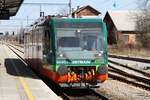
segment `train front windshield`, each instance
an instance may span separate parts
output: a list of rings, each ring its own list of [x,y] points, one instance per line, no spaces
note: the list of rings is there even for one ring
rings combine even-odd
[[[63,54],[64,55],[68,58],[71,59],[94,59],[95,57],[94,55],[98,53],[104,53],[105,51],[105,41],[104,34],[101,22],[57,22],[55,25],[56,29],[56,33],[57,55]],[[60,57],[58,56],[57,56],[58,58]]]

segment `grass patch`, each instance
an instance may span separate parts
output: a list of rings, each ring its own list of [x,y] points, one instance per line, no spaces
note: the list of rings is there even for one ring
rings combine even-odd
[[[149,59],[150,55],[150,49],[148,48],[144,48],[138,45],[133,45],[133,46],[129,44],[128,45],[120,46],[119,47],[116,45],[108,45],[108,53],[121,55],[132,56],[139,57],[143,57],[147,58],[148,57]]]

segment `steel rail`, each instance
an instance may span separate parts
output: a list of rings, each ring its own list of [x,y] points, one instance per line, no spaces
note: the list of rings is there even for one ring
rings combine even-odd
[[[123,67],[134,71],[144,75],[145,76],[150,77],[150,73],[145,72],[137,69],[130,66],[119,63],[111,60],[108,60],[109,62]]]
[[[124,56],[118,55],[114,55],[110,54],[107,56],[114,58],[123,59],[135,61],[146,63],[150,63],[150,59],[141,58],[131,57]]]
[[[148,91],[150,91],[150,87],[145,85],[140,84],[132,81],[127,80],[126,78],[122,77],[109,73],[109,77],[115,80],[117,80],[125,83],[130,84],[136,87],[138,87],[144,89]]]
[[[111,72],[113,72],[118,74],[122,76],[123,76],[134,79],[135,80],[139,82],[141,82],[150,86],[150,79],[149,79],[142,77],[131,74],[130,74],[126,72],[116,68],[110,65],[109,64],[109,68],[113,68],[108,70]],[[112,71],[112,69],[113,69],[113,70]]]
[[[25,53],[21,50],[9,44],[6,44],[12,47],[20,52],[24,54]]]
[[[63,94],[64,94],[69,98],[71,98],[68,100],[86,100],[84,99],[93,100],[109,100],[109,98],[108,98],[99,92],[89,88],[87,89],[73,89],[67,90],[67,93],[64,89]]]

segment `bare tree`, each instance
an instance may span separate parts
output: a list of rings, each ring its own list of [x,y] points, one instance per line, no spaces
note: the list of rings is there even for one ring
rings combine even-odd
[[[62,8],[60,8],[59,13],[59,14],[63,16],[67,16],[68,14],[68,8],[66,7]]]
[[[136,25],[137,31],[141,36],[140,40],[141,38],[141,44],[145,47],[150,47],[149,43],[150,45],[150,0],[143,0],[139,2],[140,8],[138,8],[142,11],[141,12],[137,14],[137,18]]]

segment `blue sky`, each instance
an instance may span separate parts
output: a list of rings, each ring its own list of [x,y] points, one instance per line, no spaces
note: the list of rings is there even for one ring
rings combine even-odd
[[[19,32],[20,27],[23,27],[27,25],[28,22],[28,24],[32,23],[35,19],[39,18],[40,6],[36,6],[22,5],[18,12],[16,16],[11,18],[11,20],[7,21],[0,21],[0,32],[5,32],[7,31],[11,33],[14,31],[15,33]],[[72,6],[75,10],[79,5],[80,7],[84,6],[89,5],[101,12],[102,14],[101,18],[103,18],[106,12],[106,11],[111,10],[137,10],[137,6],[138,0],[72,0]],[[41,8],[45,13],[45,15],[48,15],[53,14],[51,15],[57,14],[62,12],[62,9],[68,9],[68,6],[60,6],[54,5],[52,6],[42,5]],[[44,2],[53,3],[67,3],[70,1],[68,0],[24,0],[25,3],[30,3]],[[116,8],[113,7],[113,5],[116,1]],[[28,15],[28,19],[29,19],[27,23],[27,17]]]

